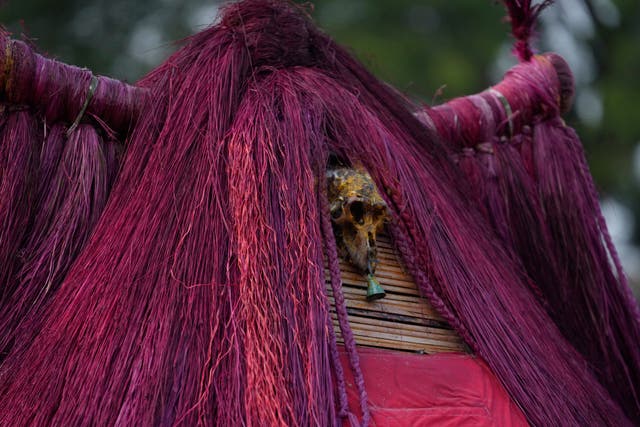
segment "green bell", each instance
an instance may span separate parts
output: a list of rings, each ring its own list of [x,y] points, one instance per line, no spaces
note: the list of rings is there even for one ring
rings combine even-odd
[[[369,302],[377,300],[385,297],[386,295],[385,291],[379,283],[375,278],[373,274],[368,274],[367,277],[368,286],[367,290],[367,294],[366,298]]]

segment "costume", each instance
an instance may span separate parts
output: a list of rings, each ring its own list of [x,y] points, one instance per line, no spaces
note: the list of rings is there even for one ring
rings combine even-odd
[[[371,418],[364,372],[347,319],[324,176],[331,158],[367,169],[390,210],[389,232],[408,272],[422,294],[492,372],[531,425],[629,425],[640,419],[637,389],[640,383],[639,316],[618,265],[609,265],[608,257],[616,258],[597,205],[597,200],[576,135],[558,117],[567,99],[568,70],[557,56],[533,57],[520,32],[518,50],[525,62],[511,71],[509,85],[432,110],[422,110],[376,79],[341,47],[316,28],[301,8],[284,1],[247,0],[227,6],[218,24],[189,38],[183,47],[133,88],[44,61],[18,43],[6,42],[4,100],[24,107],[4,109],[1,143],[3,168],[3,230],[12,246],[3,253],[3,328],[9,331],[1,345],[6,354],[0,372],[0,424],[119,425],[338,425],[346,420],[368,424]],[[332,326],[324,272],[326,258],[349,369],[360,409],[349,405],[346,376]],[[527,2],[508,2],[516,30],[537,15]],[[80,185],[75,190],[54,172],[66,164],[76,164]],[[51,91],[50,81],[72,82],[76,75],[88,92]],[[109,143],[117,138],[125,135],[123,158]],[[42,265],[45,276],[23,274]],[[67,247],[67,252],[25,249]],[[60,276],[51,280],[51,260]],[[61,194],[49,199],[52,184]],[[73,123],[56,131],[55,123]],[[40,222],[38,213],[52,212]]]

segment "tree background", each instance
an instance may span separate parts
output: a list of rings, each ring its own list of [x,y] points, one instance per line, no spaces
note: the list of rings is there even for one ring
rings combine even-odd
[[[640,2],[632,0],[557,0],[555,5],[543,12],[539,29],[539,51],[557,51],[568,60],[576,76],[577,92],[574,107],[566,119],[582,136],[592,171],[601,193],[604,212],[628,273],[636,284],[640,280],[640,111],[634,102],[640,98]],[[477,92],[500,80],[502,73],[515,62],[510,55],[509,27],[503,20],[504,10],[499,3],[489,0],[315,0],[313,15],[320,26],[340,42],[348,46],[375,74],[417,99],[432,105],[459,96]],[[212,0],[5,0],[0,2],[0,22],[17,37],[26,36],[45,54],[69,63],[90,68],[95,72],[134,83],[175,49],[177,41],[215,22],[220,2]]]

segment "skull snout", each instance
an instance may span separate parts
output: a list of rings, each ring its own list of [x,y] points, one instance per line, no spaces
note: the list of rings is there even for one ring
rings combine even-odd
[[[358,197],[350,197],[332,210],[332,216],[335,224],[342,228],[342,237],[352,263],[365,272],[374,273],[377,262],[376,236],[384,222],[386,214],[386,204],[372,204],[368,200]]]

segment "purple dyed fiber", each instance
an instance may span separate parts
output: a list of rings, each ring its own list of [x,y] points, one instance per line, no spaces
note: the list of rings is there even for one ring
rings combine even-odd
[[[16,195],[2,194],[0,201],[2,212],[20,219],[21,223],[10,223],[10,228],[0,240],[3,248],[17,259],[0,263],[3,297],[0,306],[0,351],[4,359],[16,342],[15,337],[19,329],[25,331],[21,338],[24,343],[38,331],[42,320],[42,311],[86,242],[106,203],[109,190],[118,170],[119,152],[123,149],[112,142],[105,146],[100,135],[103,130],[114,133],[103,121],[95,121],[92,125],[82,124],[68,137],[67,128],[78,116],[89,95],[88,89],[91,73],[87,70],[69,66],[37,55],[23,42],[11,41],[3,33],[2,40],[6,54],[0,61],[4,78],[0,90],[3,102],[11,108],[24,109],[16,113],[29,118],[29,125],[8,123],[4,131],[12,139],[0,149],[23,150],[7,154],[11,160],[5,172],[23,174],[8,178],[4,186],[13,185],[15,191],[25,192],[29,198],[22,200]],[[117,107],[109,96],[123,96],[134,91],[122,83],[100,78],[98,89],[109,88],[114,92],[107,96],[98,94],[89,105],[91,112],[103,114],[113,125],[120,126],[131,122],[130,109]],[[11,103],[29,105],[23,106],[11,107]],[[82,123],[90,121],[86,113]],[[19,180],[29,179],[30,184]]]
[[[457,163],[467,178],[466,182],[485,208],[481,210],[533,280],[529,285],[564,335],[586,359],[591,369],[631,419],[640,422],[640,346],[640,324],[637,304],[631,293],[602,216],[593,182],[577,134],[558,117],[572,95],[572,78],[568,67],[558,56],[531,57],[529,62],[515,67],[507,73],[505,80],[493,89],[479,95],[491,105],[499,105],[501,95],[508,99],[513,114],[508,118],[503,110],[488,109],[472,97],[453,100],[447,105],[418,113],[423,122],[440,131],[455,150],[462,151]],[[487,150],[487,124],[497,124],[492,132],[508,142],[493,143]],[[447,126],[450,122],[457,123],[456,127]]]
[[[330,205],[327,197],[326,184],[319,184],[323,191],[319,194],[321,210],[320,210],[323,235],[326,248],[326,255],[329,267],[331,286],[334,298],[336,311],[342,336],[345,344],[351,368],[354,374],[354,380],[360,398],[360,402],[362,413],[362,425],[368,425],[371,420],[371,416],[367,401],[367,395],[365,387],[363,375],[360,367],[359,360],[356,350],[355,338],[348,322],[348,318],[347,309],[340,276],[340,268],[337,247],[331,223]],[[346,396],[346,392],[340,388],[339,393],[341,407]],[[340,415],[344,417],[345,413],[341,411]]]
[[[637,316],[637,303],[629,293],[624,272],[609,263],[609,257],[614,260],[618,258],[612,246],[607,247],[608,233],[603,225],[598,200],[593,195],[591,178],[583,158],[582,147],[573,130],[566,127],[559,118],[538,124],[534,130],[533,148],[538,182],[538,189],[546,223],[554,245],[553,254],[565,280],[544,291],[553,310],[552,315],[564,331],[566,336],[585,357],[600,380],[626,411],[629,417],[640,423],[640,323]]]
[[[45,57],[36,53],[24,42],[9,39],[7,34],[0,34],[0,44],[3,48],[3,52],[11,52],[11,57],[0,56],[0,70],[4,70],[0,92],[2,101],[18,105],[28,105],[40,111],[46,123],[55,123],[61,121],[72,124],[86,99],[88,84],[92,76],[89,70],[65,64]],[[102,123],[108,124],[109,128],[125,136],[129,133],[145,102],[147,93],[144,89],[99,75],[97,87],[86,111],[86,115],[99,117]]]
[[[0,199],[0,211],[4,224],[0,234],[0,330],[0,359],[4,359],[14,346],[28,341],[37,333],[42,322],[42,311],[86,242],[107,200],[109,189],[116,176],[121,148],[112,142],[104,146],[101,135],[103,131],[113,133],[101,120],[94,123],[97,130],[91,125],[82,124],[68,137],[67,125],[61,123],[75,120],[89,95],[87,89],[91,76],[89,71],[50,60],[36,54],[23,42],[12,41],[2,34],[6,54],[0,62],[4,68],[3,83],[0,89],[5,107],[9,111],[16,108],[21,111],[9,112],[0,150],[8,165],[2,167],[3,187]],[[99,95],[90,104],[90,111],[102,114],[118,126],[130,123],[129,109],[118,107],[109,96]],[[98,83],[121,96],[131,92],[131,88],[121,83],[102,78]],[[20,340],[15,340],[19,330],[23,330]],[[121,115],[107,113],[112,109]]]
[[[33,256],[22,268],[14,310],[5,316],[15,328],[5,347],[14,346],[0,367],[0,424],[195,425],[339,425],[345,420],[368,425],[370,409],[339,286],[339,270],[322,183],[329,156],[367,168],[388,203],[393,219],[390,229],[403,260],[423,295],[491,368],[532,425],[630,425],[639,421],[637,394],[639,362],[637,312],[599,212],[593,186],[576,136],[558,119],[567,86],[553,57],[531,57],[529,38],[536,9],[528,2],[508,1],[520,56],[531,61],[514,68],[495,90],[420,113],[408,101],[370,74],[362,65],[312,24],[305,11],[286,1],[246,0],[225,7],[219,24],[188,39],[185,46],[133,88],[101,78],[87,117],[61,152],[54,146],[41,152],[29,143],[11,150],[11,131],[37,146],[43,136],[26,137],[45,120],[72,122],[84,101],[90,74],[33,55],[21,44],[12,44],[21,66],[10,69],[13,81],[37,85],[38,100],[8,84],[1,88],[8,102],[38,104],[43,120],[22,111],[3,116],[0,162],[24,165],[41,158],[43,182],[10,168],[0,178],[0,213],[24,226],[13,238],[2,235],[12,246],[0,255],[12,258],[21,247]],[[323,256],[327,257],[340,326],[360,397],[361,420],[348,405],[325,289]],[[20,216],[26,188],[41,188],[37,211]],[[121,162],[114,137],[136,123]],[[74,80],[59,98],[48,98],[53,82]],[[498,92],[508,99],[514,115],[507,117]],[[48,135],[60,142],[57,124]],[[38,76],[34,64],[49,71]]]
[[[63,279],[70,265],[83,248],[107,201],[109,189],[109,171],[101,139],[92,126],[82,124],[66,141],[66,128],[54,125],[44,145],[54,152],[64,145],[62,153],[55,153],[43,152],[42,164],[55,167],[55,173],[45,170],[48,179],[43,181],[38,208],[26,243],[21,251],[24,255],[20,269],[13,279],[16,284],[15,290],[7,301],[0,309],[0,330],[4,331],[0,338],[0,347],[3,353],[8,353],[18,329],[22,329],[21,341],[14,344],[20,345],[27,341],[27,336],[37,333],[42,317],[42,310]],[[56,163],[55,156],[61,156]]]
[[[37,121],[29,111],[24,110],[5,113],[2,129],[0,129],[0,307],[4,306],[7,300],[15,290],[15,275],[22,261],[21,245],[27,237],[32,218],[35,212],[34,206],[38,183],[38,155],[42,142],[41,129]]]

